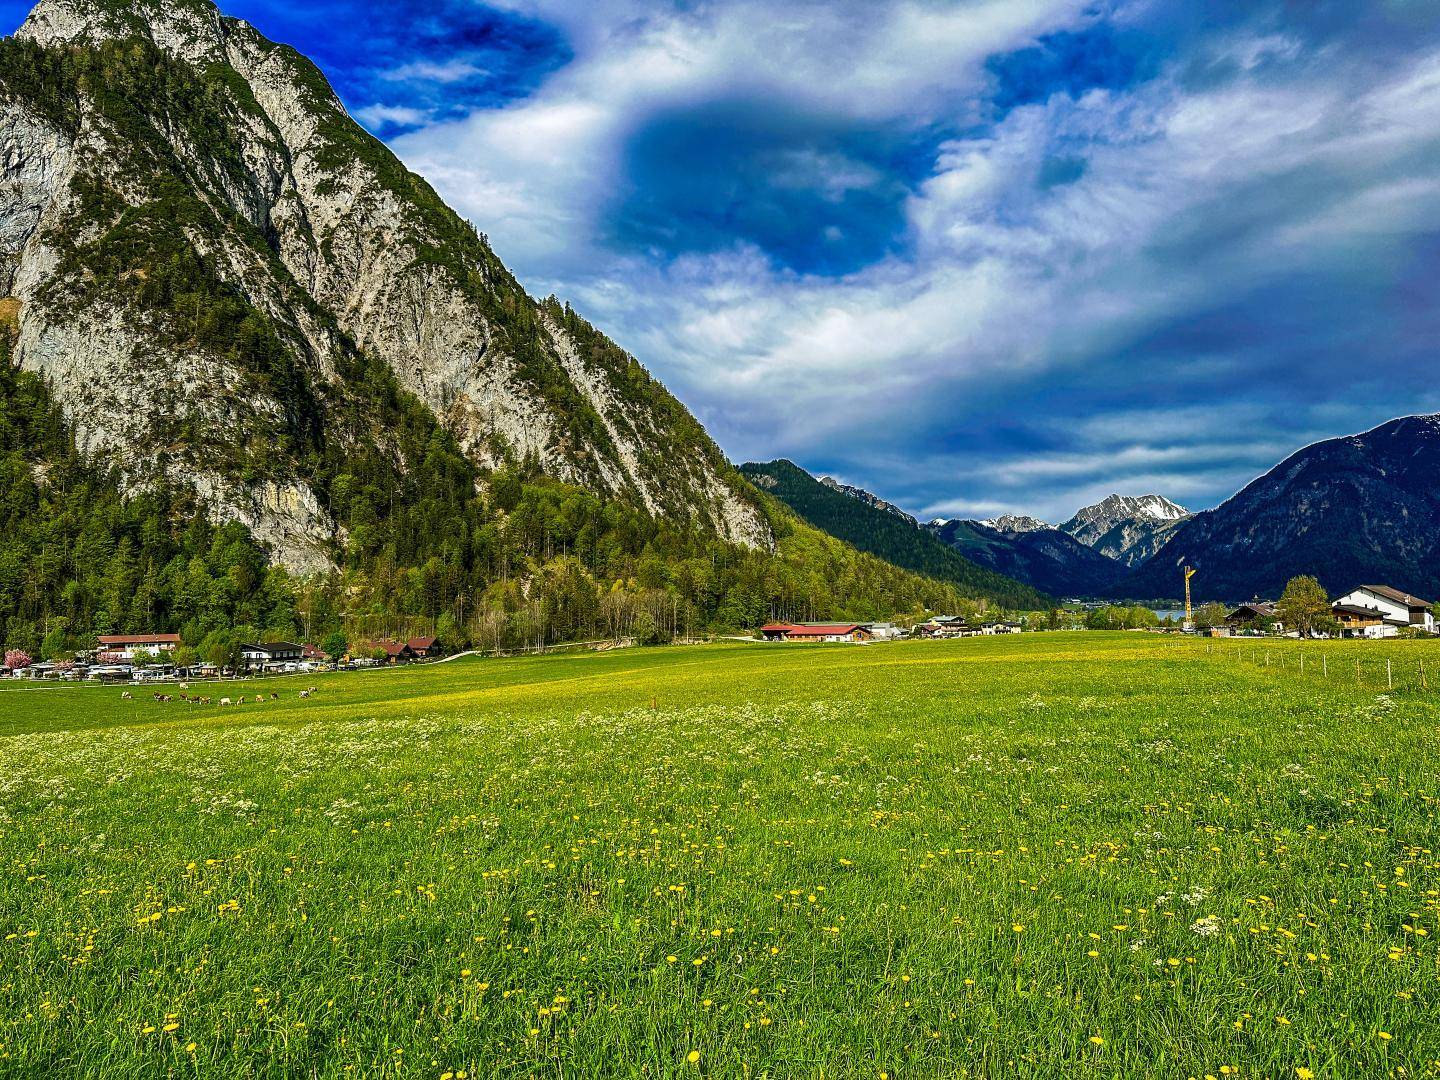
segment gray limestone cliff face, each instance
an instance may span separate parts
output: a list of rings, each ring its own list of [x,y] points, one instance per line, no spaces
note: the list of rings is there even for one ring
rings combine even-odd
[[[1115,494],[1094,505],[1083,508],[1059,528],[1087,546],[1129,567],[1138,567],[1154,555],[1167,541],[1179,525],[1191,517],[1188,510],[1159,495],[1123,496]]]
[[[699,425],[629,358],[593,333],[578,341],[552,306],[530,299],[475,231],[350,119],[316,68],[296,52],[268,41],[246,23],[222,17],[209,0],[44,0],[18,34],[47,49],[140,38],[212,78],[219,70],[230,97],[226,137],[238,160],[217,160],[203,138],[179,125],[154,124],[172,166],[219,225],[186,231],[186,239],[226,283],[276,324],[298,366],[321,395],[346,392],[337,372],[344,357],[359,354],[382,361],[400,384],[428,407],[482,469],[529,459],[553,476],[746,545],[768,547],[774,540],[752,496]],[[122,134],[81,93],[75,116],[62,125],[7,86],[0,72],[0,296],[18,301],[17,362],[45,377],[85,451],[119,462],[126,482],[139,487],[162,476],[190,485],[218,517],[245,521],[289,567],[308,572],[327,566],[335,529],[303,474],[245,480],[213,467],[204,447],[176,435],[182,429],[223,446],[256,447],[272,442],[290,404],[249,383],[220,356],[158,341],[142,313],[83,294],[83,273],[56,289],[65,244],[96,230],[77,191],[99,182],[138,205],[147,197],[134,186]]]

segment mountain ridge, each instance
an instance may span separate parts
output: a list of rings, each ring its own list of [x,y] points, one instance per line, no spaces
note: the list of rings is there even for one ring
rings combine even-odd
[[[1034,610],[1050,606],[1050,596],[975,562],[935,539],[908,515],[898,515],[875,504],[884,502],[876,497],[861,498],[839,484],[826,484],[786,458],[766,463],[745,463],[740,471],[758,487],[772,495],[813,526],[860,549],[913,572],[944,581],[1014,609]]]
[[[1081,598],[1100,595],[1123,575],[1123,567],[1114,560],[1094,551],[1055,527],[1040,523],[1040,527],[1027,527],[1037,519],[1027,519],[1023,528],[1004,528],[1002,518],[990,522],[971,519],[952,519],[932,522],[925,528],[939,540],[977,563],[1050,594],[1066,598]]]
[[[1440,499],[1434,478],[1440,475],[1440,414],[1421,414],[1393,419],[1364,432],[1320,441],[1300,449],[1217,506],[1184,522],[1150,560],[1116,586],[1117,596],[1176,596],[1181,565],[1194,565],[1193,592],[1201,599],[1242,600],[1254,595],[1279,595],[1290,576],[1312,573],[1334,595],[1370,579],[1433,599],[1440,594]]]
[[[351,393],[349,373],[382,365],[401,390],[418,398],[481,470],[532,460],[545,473],[754,548],[774,541],[752,495],[696,420],[635,361],[559,301],[532,301],[478,233],[351,119],[313,63],[203,0],[43,0],[18,31],[0,87],[11,199],[0,201],[0,290],[18,310],[17,363],[46,376],[85,453],[118,457],[131,490],[162,480],[187,486],[225,516],[244,521],[296,570],[324,570],[348,528],[294,445],[342,431],[330,399]],[[189,327],[156,341],[155,320],[172,298],[147,306],[146,294],[164,290],[134,277],[126,257],[136,248],[190,260],[185,286],[234,309],[236,324],[249,320],[260,358],[230,356]],[[102,72],[123,67],[122,42],[155,50],[155,59],[126,69],[127,86]],[[220,435],[223,452],[197,447],[176,426]],[[100,91],[70,94],[66,87],[81,74]],[[115,268],[97,287],[84,275],[109,263]],[[347,438],[355,446],[374,436],[357,422]],[[177,446],[170,456],[135,452],[149,446]]]

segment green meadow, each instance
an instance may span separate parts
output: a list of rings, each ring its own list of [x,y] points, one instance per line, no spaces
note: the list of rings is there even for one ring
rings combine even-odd
[[[1440,691],[1421,665],[1440,671],[1440,643],[1201,642],[1139,634],[1061,633],[863,647],[734,644],[535,657],[241,684],[205,693],[281,695],[256,706],[193,708],[111,688],[0,689],[0,1075],[160,1076],[675,1077],[1413,1077],[1440,1074],[1440,777]]]

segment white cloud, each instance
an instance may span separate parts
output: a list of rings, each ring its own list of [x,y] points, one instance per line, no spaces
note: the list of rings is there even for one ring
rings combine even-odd
[[[1302,408],[1276,438],[1219,437],[1207,452],[1196,441],[1129,417],[1076,417],[1091,444],[1077,456],[1035,454],[1022,445],[988,455],[969,475],[962,462],[915,453],[915,439],[964,439],[967,425],[1007,423],[1047,380],[1169,380],[1157,413],[1189,384],[1263,361],[1246,353],[1246,340],[1154,353],[1137,370],[1125,354],[1149,333],[1298,275],[1334,273],[1336,250],[1383,259],[1383,237],[1440,225],[1437,137],[1440,133],[1440,54],[1410,57],[1379,78],[1333,54],[1316,64],[1293,36],[1236,33],[1205,45],[1229,73],[1197,85],[1180,61],[1139,86],[1026,104],[980,134],[945,142],[906,204],[907,249],[843,278],[809,277],[775,265],[752,245],[668,260],[608,247],[602,215],[622,184],[625,141],[650,114],[744,91],[864,124],[964,129],[981,116],[986,60],[1047,32],[1092,22],[1094,5],[1076,0],[979,0],[944,8],[922,2],[775,5],[749,0],[662,13],[630,0],[511,0],[508,6],[560,26],[576,58],[529,98],[397,139],[395,149],[475,221],[534,291],[565,294],[674,387],[736,457],[801,456],[807,446],[867,455],[872,468],[925,473],[913,492],[950,482],[972,499],[928,501],[925,512],[960,505],[1053,513],[1115,483],[1090,481],[1100,471],[1181,499],[1214,495],[1221,483],[1284,449],[1305,426]],[[879,182],[871,166],[797,153],[792,177],[835,195]],[[1049,161],[1075,161],[1076,176],[1056,186],[1039,183]],[[1207,436],[1225,428],[1212,407],[1192,422]],[[1013,505],[983,500],[984,484],[1015,493]]]
[[[381,79],[394,82],[429,82],[443,84],[450,84],[487,74],[486,70],[464,59],[452,59],[444,62],[417,61],[380,73]]]
[[[390,125],[413,127],[424,124],[432,118],[428,111],[412,107],[376,104],[354,110],[354,117],[367,128],[375,129]]]

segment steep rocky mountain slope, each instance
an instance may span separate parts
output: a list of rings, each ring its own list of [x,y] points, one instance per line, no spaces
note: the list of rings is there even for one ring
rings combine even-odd
[[[1058,528],[1094,550],[1131,567],[1139,566],[1152,556],[1166,541],[1177,526],[1191,516],[1188,510],[1160,495],[1130,497],[1113,494],[1097,504],[1083,508]]]
[[[1199,571],[1191,584],[1201,599],[1235,600],[1278,595],[1291,576],[1314,574],[1333,595],[1363,583],[1385,584],[1432,599],[1440,595],[1440,415],[1400,418],[1362,434],[1324,441],[1302,449],[1215,509],[1200,513],[1178,527],[1155,556],[1114,588],[1115,595],[1146,597],[1177,596],[1181,586],[1180,568],[1188,563]]]
[[[1109,589],[1124,573],[1124,567],[1118,562],[1087,547],[1067,534],[1033,519],[1002,518],[994,521],[950,520],[931,522],[926,528],[934,537],[972,561],[1052,595],[1064,598],[1097,596]]]
[[[756,499],[693,417],[633,359],[560,302],[530,299],[478,233],[351,119],[312,63],[202,0],[43,0],[14,39],[0,41],[0,313],[15,330],[15,363],[42,376],[84,455],[113,467],[128,491],[163,484],[190,490],[215,518],[243,522],[292,570],[323,570],[365,522],[348,510],[357,473],[422,488],[427,463],[453,445],[480,471],[520,464],[747,547],[770,547],[774,534]]]
[[[917,526],[909,515],[893,512],[884,501],[870,493],[818,480],[790,461],[782,460],[763,464],[752,463],[742,466],[742,472],[759,488],[775,497],[814,527],[897,566],[956,586],[964,595],[989,598],[1010,609],[1035,610],[1050,607],[1051,597],[962,555]]]

